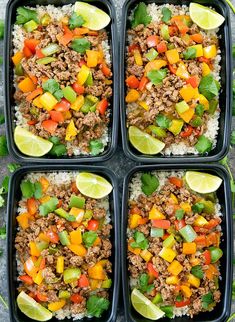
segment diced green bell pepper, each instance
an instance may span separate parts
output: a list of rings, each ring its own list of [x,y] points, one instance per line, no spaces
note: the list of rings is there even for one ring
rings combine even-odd
[[[158,52],[153,48],[152,48],[145,54],[146,58],[150,61],[153,61],[158,56]]]
[[[203,123],[203,121],[201,117],[200,116],[196,116],[191,120],[190,124],[194,127],[198,127],[202,125]]]
[[[152,227],[151,229],[150,236],[153,237],[163,237],[164,233],[164,229],[160,228],[156,228]]]
[[[43,250],[48,248],[49,244],[48,242],[44,241],[39,241],[41,242],[36,242],[37,249],[41,252]]]
[[[24,24],[25,31],[26,30],[28,33],[33,31],[37,29],[38,28],[38,24],[33,20],[31,20],[27,22]]]
[[[180,101],[182,102],[177,103],[175,106],[177,113],[181,114],[187,111],[188,109],[189,111],[189,105],[184,101]]]
[[[50,246],[48,250],[50,255],[51,255],[55,254],[58,250],[58,248]]]
[[[15,67],[15,74],[18,76],[23,76],[24,75],[24,71],[22,66],[20,62],[19,65],[18,63]]]
[[[89,74],[86,80],[85,85],[88,86],[92,86],[93,84],[93,79],[92,72],[89,72]]]
[[[215,112],[217,108],[218,104],[218,100],[217,99],[213,99],[209,101],[209,108],[208,113],[212,115],[214,115]]]
[[[70,103],[74,103],[76,101],[77,95],[76,93],[71,86],[68,86],[64,88],[63,87],[62,91],[64,95],[64,96]]]
[[[53,55],[53,54],[58,52],[60,49],[59,45],[55,44],[56,43],[52,43],[50,44],[41,50],[41,51],[45,56],[49,56]]]
[[[104,280],[101,285],[101,288],[106,288],[106,289],[110,288],[112,284],[112,280],[110,279],[106,279],[108,280]]]
[[[216,262],[222,257],[223,253],[223,252],[220,248],[216,247],[210,247],[209,249],[211,256],[211,263],[215,263]]]
[[[165,138],[167,135],[166,131],[163,128],[155,126],[156,125],[151,125],[146,129],[148,129],[158,137],[161,138]]]
[[[39,59],[35,62],[38,64],[44,65],[57,61],[57,59],[53,57],[46,57]]]
[[[59,216],[67,220],[68,221],[72,222],[76,221],[76,220],[75,216],[71,215],[68,213],[62,208],[59,208],[54,211],[58,216]]]
[[[197,235],[193,228],[191,227],[193,226],[187,225],[185,226],[179,230],[179,232],[181,235],[186,241],[187,242],[192,242],[196,239]]]
[[[81,197],[73,195],[70,197],[69,208],[75,207],[81,209],[83,209],[85,205],[85,198],[83,197]]]
[[[162,293],[157,293],[153,299],[152,302],[154,304],[158,304],[163,302],[163,300],[161,294]]]
[[[195,114],[201,117],[204,113],[204,109],[205,111],[204,106],[205,105],[199,104],[198,104],[195,109]]]
[[[84,215],[83,218],[85,220],[90,220],[91,219],[93,215],[93,211],[91,210],[86,210]]]
[[[69,299],[71,295],[72,294],[68,291],[64,290],[60,290],[59,292],[59,296],[57,296],[61,299]]]
[[[204,212],[208,214],[213,214],[215,211],[215,205],[212,201],[208,200],[200,200],[200,203],[204,205],[203,213]]]
[[[52,198],[48,201],[44,203],[39,206],[40,215],[42,216],[46,216],[48,213],[53,212],[56,208],[59,202],[57,198],[54,197]]]
[[[170,39],[169,30],[168,26],[164,24],[160,27],[162,28],[160,30],[161,36],[162,36],[164,40],[168,40]]]
[[[59,232],[59,237],[60,241],[63,246],[66,246],[70,245],[69,235],[68,234],[66,230],[65,230],[61,232]]]
[[[63,275],[64,282],[67,284],[70,283],[77,281],[80,277],[81,273],[81,270],[78,268],[67,268],[69,269],[65,269]]]
[[[172,235],[168,236],[163,242],[163,247],[170,248],[174,245],[175,241],[174,236]]]
[[[173,318],[173,306],[167,305],[163,306],[160,306],[160,309],[164,312],[165,312],[166,317],[171,318]]]

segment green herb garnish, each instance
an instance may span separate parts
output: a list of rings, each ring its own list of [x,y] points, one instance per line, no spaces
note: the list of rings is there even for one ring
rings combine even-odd
[[[147,73],[147,76],[154,85],[158,85],[162,83],[163,80],[166,76],[168,71],[165,67],[165,69],[156,70],[152,70]]]
[[[142,250],[147,249],[149,244],[148,243],[148,242],[143,233],[136,231],[134,234],[134,238],[135,242],[132,242],[131,245],[132,248],[141,248]]]
[[[88,50],[90,49],[91,43],[85,38],[81,38],[77,39],[74,39],[71,44],[72,49],[79,53],[83,54]]]
[[[141,189],[145,195],[146,194],[148,196],[152,194],[158,187],[159,185],[159,181],[157,177],[148,173],[143,173],[141,176],[141,180],[142,186],[141,184]]]
[[[85,22],[85,21],[81,15],[78,15],[78,14],[74,12],[71,16],[69,20],[69,23],[70,29],[75,29],[77,27],[81,27]]]
[[[199,92],[203,95],[209,100],[211,100],[216,96],[218,96],[220,87],[219,83],[214,79],[213,75],[209,74],[209,75],[202,77],[202,78],[199,85]]]
[[[141,2],[134,8],[133,18],[131,22],[132,28],[134,28],[140,24],[144,24],[144,26],[146,26],[150,23],[152,19],[150,15],[148,15],[147,11],[147,7],[145,3]]]
[[[104,311],[108,309],[110,303],[109,300],[105,299],[105,298],[94,295],[93,295],[88,298],[86,305],[88,315],[94,316],[98,318],[101,317],[101,316],[103,312]]]
[[[29,9],[25,7],[18,7],[17,9],[16,24],[20,25],[23,24],[27,23],[28,21],[33,20],[38,23],[39,22],[37,12],[34,10]]]
[[[86,247],[90,247],[93,246],[94,243],[98,236],[96,232],[92,231],[90,231],[83,233],[82,237],[83,241],[83,243],[84,243]]]

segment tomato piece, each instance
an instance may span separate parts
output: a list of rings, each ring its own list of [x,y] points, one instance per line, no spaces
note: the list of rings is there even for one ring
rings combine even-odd
[[[62,98],[60,102],[56,104],[57,105],[53,108],[57,111],[61,112],[65,112],[69,110],[71,105],[70,102],[63,98]]]
[[[75,82],[72,86],[75,92],[79,94],[79,95],[83,94],[85,90],[84,86],[80,85],[79,83]]]
[[[157,49],[158,53],[163,53],[167,51],[167,46],[165,42],[164,41],[160,42],[157,46]]]
[[[84,287],[88,287],[89,285],[89,280],[85,274],[82,274],[79,279],[78,282],[78,286],[82,288]]]
[[[32,52],[28,47],[24,46],[23,51],[23,53],[26,58],[29,58],[34,55],[33,54]]]
[[[175,186],[179,188],[183,187],[183,180],[177,177],[171,177],[167,179],[171,182],[169,183],[171,183],[175,185]]]
[[[36,200],[34,199],[36,198],[31,197],[33,198],[27,199],[26,205],[27,203],[27,209],[30,215],[34,215],[37,212],[38,208],[38,204]]]
[[[52,230],[50,230],[46,232],[46,236],[49,238],[52,243],[58,243],[59,241],[59,237],[57,233]]]
[[[97,108],[97,109],[101,115],[104,115],[108,107],[108,101],[106,99],[102,99],[99,103],[98,101]]]
[[[180,136],[184,138],[187,137],[189,137],[193,132],[193,127],[189,125],[188,125],[183,132],[180,133]]]
[[[139,50],[140,50],[140,46],[137,44],[133,44],[128,47],[128,51],[131,53],[135,53],[133,52],[138,49]]]
[[[35,54],[36,50],[36,46],[38,45],[40,41],[33,38],[31,39],[27,39],[24,41],[24,45],[28,48],[29,48],[32,53]]]
[[[19,279],[26,284],[31,285],[33,285],[34,282],[33,281],[32,277],[31,277],[27,275],[21,275],[23,276],[19,276]]]
[[[140,83],[136,76],[132,75],[130,76],[126,79],[126,83],[128,87],[136,89],[137,88],[138,88]]]
[[[183,301],[177,302],[176,300],[175,305],[175,306],[179,308],[182,307],[186,306],[190,304],[190,299],[188,299]]]
[[[94,219],[90,219],[92,220],[89,220],[87,228],[89,230],[95,231],[98,230],[99,226],[99,221]]]
[[[157,220],[155,219],[151,221],[153,222],[152,223],[153,227],[165,229],[169,229],[170,227],[170,222],[169,220],[161,219]]]
[[[44,129],[49,132],[49,133],[54,134],[58,125],[58,123],[50,119],[43,121],[42,124],[41,124]]]
[[[154,265],[150,262],[147,263],[147,268],[150,275],[152,275],[157,278],[158,278],[159,274],[155,269],[153,266]]]
[[[143,76],[140,81],[139,86],[138,90],[139,89],[141,91],[143,91],[144,90],[146,86],[149,81],[149,79],[147,77]]]
[[[206,250],[203,255],[204,255],[205,261],[205,265],[209,265],[211,262],[211,254],[209,250]]]
[[[81,303],[83,301],[83,297],[81,295],[77,294],[73,294],[72,296],[71,294],[70,300],[74,303]]]
[[[160,40],[159,36],[153,35],[152,35],[148,37],[146,41],[147,42],[147,46],[150,47],[148,48],[155,47],[159,44]]]
[[[62,113],[63,112],[57,111],[49,111],[49,113],[51,117],[52,120],[59,123],[59,122],[63,122],[64,121],[64,117]]]

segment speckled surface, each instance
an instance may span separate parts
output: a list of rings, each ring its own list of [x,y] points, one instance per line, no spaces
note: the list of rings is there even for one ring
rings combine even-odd
[[[114,157],[110,160],[102,164],[115,172],[119,180],[120,186],[119,184],[120,193],[122,188],[122,179],[129,170],[136,164],[124,156],[121,145],[121,134],[119,129],[119,142],[117,151]],[[7,286],[6,279],[7,281],[6,260],[6,241],[0,239],[0,246],[3,250],[3,254],[0,258],[0,294],[7,300]],[[0,158],[0,183],[5,175],[7,174],[6,164],[13,161],[9,156],[4,158]],[[7,309],[0,303],[0,322],[10,322],[9,314]],[[121,8],[124,0],[114,0],[117,11],[118,27],[120,26]],[[122,294],[120,297],[117,322],[124,322],[125,320],[123,316],[122,303]],[[4,111],[3,110],[3,102],[2,79],[2,70],[0,67],[0,112]],[[235,149],[232,148],[229,155],[230,159],[230,163],[233,170],[235,176]],[[0,208],[0,226],[4,225],[6,218],[6,208]],[[4,19],[6,0],[0,0],[0,19]],[[233,34],[233,42],[235,42],[235,15],[231,13],[232,26]],[[4,134],[4,125],[0,125],[0,134]],[[0,54],[2,57],[3,46],[2,42],[0,42]],[[233,303],[232,308],[232,312],[235,312],[235,303]],[[235,120],[233,120],[233,129],[235,129]],[[235,0],[231,1],[235,6]]]

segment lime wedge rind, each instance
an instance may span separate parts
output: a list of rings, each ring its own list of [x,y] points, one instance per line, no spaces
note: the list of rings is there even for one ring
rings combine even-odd
[[[147,133],[142,131],[136,127],[134,126],[130,126],[128,132],[130,141],[133,146],[140,152],[144,154],[154,155],[157,154],[163,150],[165,146],[165,143],[153,137]]]
[[[189,8],[190,16],[193,22],[197,24],[200,28],[207,30],[212,30],[217,28],[222,25],[225,20],[225,18],[221,15],[215,11],[208,7],[206,7],[197,3],[196,3],[191,2]]]
[[[53,315],[52,314],[51,312],[40,304],[35,301],[34,299],[29,296],[23,291],[21,291],[17,298],[17,304],[20,310],[28,317],[37,321],[47,321],[51,319]]]
[[[51,149],[53,145],[51,142],[40,137],[35,135],[29,131],[24,128],[18,126],[15,128],[14,135],[14,140],[16,145],[20,151],[24,154],[28,156],[39,157],[43,156],[48,153]]]
[[[133,306],[136,311],[144,317],[155,321],[163,317],[165,314],[163,311],[154,304],[138,290],[136,288],[132,290],[131,297],[131,301]]]
[[[88,197],[96,199],[100,199],[105,197],[110,194],[113,188],[111,184],[104,178],[98,175],[92,173],[86,172],[82,172],[77,175],[76,182],[77,187],[80,192],[84,195]]]
[[[98,8],[97,7],[87,3],[79,1],[75,3],[75,7],[74,10],[77,14],[82,16],[84,18],[85,22],[82,27],[86,27],[92,30],[100,30],[104,28],[109,24],[111,19],[110,19],[109,15],[102,10]]]
[[[192,190],[202,194],[210,193],[215,192],[219,188],[223,181],[220,177],[206,173],[194,171],[187,171],[185,177],[186,181],[188,185]]]

